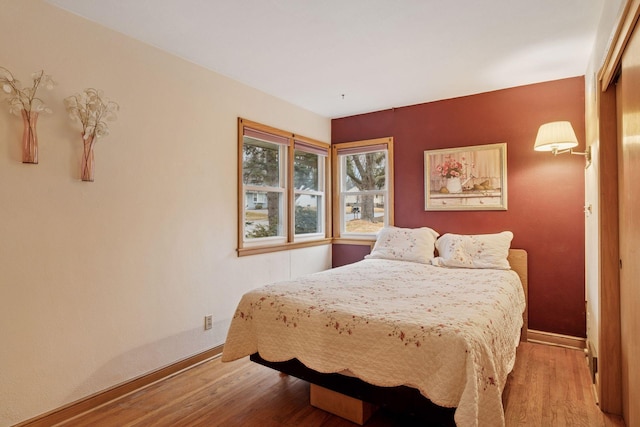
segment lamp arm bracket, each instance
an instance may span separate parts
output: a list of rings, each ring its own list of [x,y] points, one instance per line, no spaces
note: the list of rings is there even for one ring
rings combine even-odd
[[[591,161],[591,146],[587,146],[586,150],[583,152],[572,151],[574,150],[572,149],[571,149],[568,151],[572,154],[578,155],[582,155],[586,157],[586,161],[589,162]]]

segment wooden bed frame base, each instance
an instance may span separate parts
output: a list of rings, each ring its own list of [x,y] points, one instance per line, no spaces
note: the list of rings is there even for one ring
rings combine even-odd
[[[377,411],[378,407],[372,404],[337,392],[314,384],[310,384],[310,404],[313,406],[360,425],[364,425],[373,414]]]
[[[392,411],[410,414],[426,419],[431,423],[446,426],[456,426],[453,418],[455,408],[444,408],[436,405],[420,394],[417,389],[405,386],[391,387],[381,387],[372,385],[357,378],[336,373],[328,374],[323,374],[308,368],[296,359],[283,362],[270,362],[263,359],[256,353],[250,356],[250,360],[311,383],[310,390],[310,397],[311,405],[347,419],[362,426],[379,407],[387,408]],[[512,269],[520,276],[528,306],[528,290],[527,251],[520,249],[510,249],[508,259]],[[528,320],[528,307],[523,314],[524,323],[521,332],[520,340],[527,342]]]
[[[444,426],[455,426],[453,419],[455,408],[444,408],[436,405],[420,394],[419,390],[407,386],[387,387],[380,387],[365,382],[355,377],[347,376],[336,373],[324,374],[308,368],[296,359],[283,362],[271,362],[263,359],[256,353],[250,356],[250,360],[292,376],[296,377],[334,393],[327,393],[316,389],[315,406],[357,423],[359,418],[366,422],[367,412],[371,410],[369,417],[374,413],[371,409],[384,408],[394,412],[414,415],[420,418],[424,418]],[[340,397],[349,397],[356,401],[348,403],[338,402]],[[353,420],[344,416],[346,412],[356,413]],[[332,409],[342,405],[346,407],[345,411],[338,410],[334,412]],[[358,415],[358,405],[362,409]]]

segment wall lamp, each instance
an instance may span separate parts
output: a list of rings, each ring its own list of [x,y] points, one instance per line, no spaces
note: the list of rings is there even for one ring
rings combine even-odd
[[[585,152],[579,152],[573,151],[573,148],[578,146],[578,140],[570,122],[566,121],[557,121],[541,125],[538,131],[534,146],[534,150],[539,151],[550,151],[553,155],[567,153],[586,156],[587,167],[591,161],[591,146],[587,147]]]

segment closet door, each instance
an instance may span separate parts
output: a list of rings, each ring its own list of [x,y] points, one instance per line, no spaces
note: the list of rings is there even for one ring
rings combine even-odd
[[[636,27],[623,53],[621,75],[617,89],[619,133],[618,152],[619,235],[620,277],[620,291],[623,413],[627,426],[640,426],[640,344],[640,121],[640,29]]]

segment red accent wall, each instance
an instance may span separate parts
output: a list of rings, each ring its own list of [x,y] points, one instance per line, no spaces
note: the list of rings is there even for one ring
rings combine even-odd
[[[534,152],[533,146],[539,125],[550,121],[570,120],[580,142],[579,150],[583,150],[585,138],[584,77],[577,77],[462,97],[332,120],[332,143],[392,136],[394,140],[395,174],[395,225],[401,227],[429,226],[440,233],[479,234],[510,230],[515,234],[511,247],[527,249],[529,258],[529,325],[531,329],[582,337],[586,336],[585,302],[584,179],[584,157],[566,154],[554,157],[550,153]],[[424,175],[423,150],[487,144],[507,142],[508,211],[424,212]],[[362,258],[362,248],[350,248],[343,245],[334,245],[333,265],[340,265]]]

